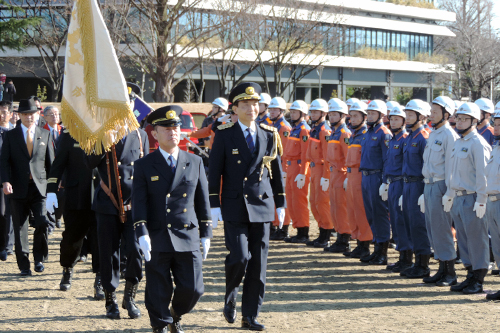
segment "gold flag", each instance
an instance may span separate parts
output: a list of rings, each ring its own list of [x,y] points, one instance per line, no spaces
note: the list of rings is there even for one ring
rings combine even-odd
[[[96,0],[77,0],[74,5],[69,26],[65,59],[63,94],[61,105],[61,118],[66,128],[74,139],[80,143],[80,147],[88,154],[92,153],[101,154],[103,148],[107,151],[114,144],[130,132],[136,130],[139,126],[130,104],[126,83],[107,29],[97,4]]]

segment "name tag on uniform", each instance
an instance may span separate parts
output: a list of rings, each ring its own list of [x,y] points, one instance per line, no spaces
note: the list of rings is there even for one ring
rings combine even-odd
[[[233,155],[238,154],[239,154],[239,150],[237,149],[233,149],[232,152]]]
[[[399,145],[394,145],[393,148],[395,149],[399,149]]]
[[[412,143],[412,147],[417,147],[417,143]]]
[[[438,140],[437,139],[434,143],[437,145],[441,146],[442,144],[442,142]]]
[[[376,135],[375,137],[370,138],[374,141],[378,140],[377,139]]]
[[[468,152],[468,148],[465,148],[465,147],[460,150],[463,152]]]
[[[74,147],[80,147],[79,143],[74,143]]]
[[[152,178],[151,176],[151,181],[158,181],[159,180],[159,176],[153,176]]]

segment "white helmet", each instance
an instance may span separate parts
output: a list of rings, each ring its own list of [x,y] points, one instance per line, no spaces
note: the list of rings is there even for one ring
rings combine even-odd
[[[368,104],[367,111],[377,111],[384,115],[387,115],[387,105],[381,100],[375,99],[377,100],[373,100]]]
[[[337,112],[345,114],[348,114],[347,107],[346,103],[345,103],[341,100],[337,98],[333,98],[328,101],[328,112]]]
[[[394,107],[399,106],[401,105],[398,102],[394,101],[388,101],[386,104],[387,108],[389,111],[393,109]]]
[[[488,113],[493,114],[495,108],[492,102],[492,101],[487,98],[481,98],[473,102],[478,106],[480,110]]]
[[[463,102],[458,100],[454,100],[455,106],[455,111],[459,109],[458,108],[463,104]]]
[[[406,114],[404,111],[402,106],[401,105],[397,105],[390,110],[389,114],[389,118],[392,116],[399,116],[404,118],[405,120],[406,118]]]
[[[453,115],[455,108],[455,102],[450,98],[446,96],[439,96],[433,100],[432,103],[435,104],[442,106],[445,110],[447,112],[451,114],[449,115]]]
[[[478,106],[474,103],[468,102],[464,102],[459,108],[456,112],[455,115],[464,114],[464,115],[468,115],[479,120],[480,120],[481,116],[481,111]]]
[[[354,103],[359,102],[359,99],[355,98],[351,98],[347,100],[346,103],[347,106],[352,106]]]
[[[493,119],[496,119],[500,118],[500,112],[495,112],[493,115]]]
[[[498,102],[495,107],[494,113],[495,112],[496,113],[500,113],[500,102]]]
[[[323,99],[316,99],[310,104],[309,111],[313,111],[317,110],[325,112],[328,112],[328,103]]]
[[[260,96],[259,104],[260,103],[268,105],[270,104],[271,98],[269,94],[265,93],[261,93]]]
[[[290,110],[298,110],[304,114],[307,114],[308,112],[308,105],[302,100],[297,100],[293,102],[289,109]]]
[[[363,102],[358,100],[357,102],[354,102],[349,111],[349,112],[353,111],[357,111],[361,112],[366,115],[367,115],[366,108],[367,110],[367,104]]]
[[[286,110],[286,104],[285,100],[281,97],[274,97],[270,102],[268,106],[268,108],[278,108],[282,110]]]
[[[218,106],[225,111],[229,110],[228,109],[228,102],[225,98],[221,97],[217,97],[212,103],[214,105]]]
[[[427,116],[427,111],[428,107],[426,104],[428,104],[419,99],[411,99],[406,105],[404,110],[407,111],[414,111],[422,115]]]

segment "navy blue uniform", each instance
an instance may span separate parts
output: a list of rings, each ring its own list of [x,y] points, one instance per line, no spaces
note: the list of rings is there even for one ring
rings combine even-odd
[[[242,315],[246,317],[256,317],[260,310],[264,296],[268,250],[269,246],[270,222],[275,220],[275,207],[282,208],[286,206],[285,202],[284,185],[282,181],[280,158],[278,154],[269,164],[269,169],[263,166],[263,157],[276,155],[273,137],[278,134],[275,128],[268,126],[256,126],[256,138],[254,154],[251,153],[239,122],[221,125],[218,130],[210,157],[209,182],[210,204],[212,208],[220,207],[224,221],[224,226],[226,247],[230,252],[225,259],[226,285],[225,303],[235,302],[241,280],[245,277],[242,301]],[[221,189],[221,175],[222,177],[222,192]]]

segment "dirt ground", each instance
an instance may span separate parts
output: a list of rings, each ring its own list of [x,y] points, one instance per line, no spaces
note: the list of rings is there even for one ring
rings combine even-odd
[[[500,331],[498,323],[499,303],[485,301],[484,294],[467,296],[460,293],[451,293],[448,289],[422,285],[419,280],[408,280],[386,271],[380,266],[367,266],[354,259],[346,259],[340,254],[323,253],[322,250],[279,242],[271,242],[269,259],[266,298],[259,319],[267,328],[268,332],[431,332],[487,332]],[[9,256],[7,262],[0,262],[0,332],[151,332],[149,320],[144,304],[145,279],[139,286],[138,304],[143,314],[139,319],[108,320],[105,316],[104,301],[93,301],[93,278],[90,261],[76,265],[72,289],[66,292],[58,291],[62,269],[59,264],[59,243],[61,239],[61,229],[57,229],[50,238],[50,258],[43,273],[36,273],[31,277],[19,277],[14,256]],[[182,322],[185,332],[226,332],[232,330],[240,330],[240,312],[234,325],[227,324],[222,315],[224,288],[224,258],[227,252],[224,246],[223,229],[221,225],[215,230],[209,257],[204,263],[205,292],[193,312],[184,316]],[[500,289],[500,278],[488,275],[485,284],[486,293]],[[396,251],[390,250],[390,260],[394,261],[397,255]],[[317,236],[317,226],[312,222],[312,235]],[[123,296],[123,286],[117,295],[120,304]],[[465,271],[460,266],[459,279],[463,279]],[[437,269],[436,261],[432,261],[432,270]],[[122,319],[126,317],[126,310],[121,310]]]

